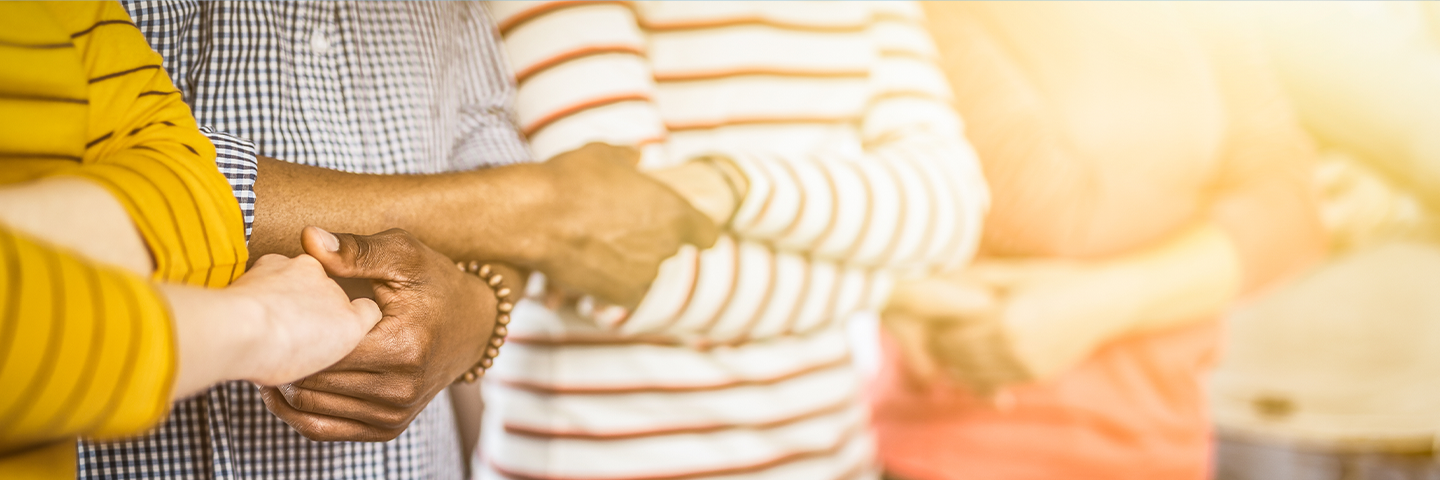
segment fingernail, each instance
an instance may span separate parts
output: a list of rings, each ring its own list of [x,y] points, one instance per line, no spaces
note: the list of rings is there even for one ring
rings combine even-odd
[[[339,248],[339,242],[337,237],[333,234],[327,231],[321,230],[324,234],[321,239],[323,246],[327,252],[338,252]]]

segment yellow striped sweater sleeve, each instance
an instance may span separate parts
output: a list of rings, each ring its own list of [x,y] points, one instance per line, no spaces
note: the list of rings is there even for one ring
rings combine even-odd
[[[153,254],[156,280],[216,287],[226,285],[243,271],[247,258],[241,212],[227,181],[214,165],[215,148],[199,130],[189,110],[161,66],[161,57],[151,50],[122,7],[114,2],[53,2],[40,5],[49,21],[22,23],[15,27],[34,29],[48,26],[55,34],[39,44],[70,46],[20,52],[31,62],[44,61],[63,68],[28,69],[25,78],[46,96],[76,100],[85,109],[79,113],[53,113],[74,104],[29,102],[28,110],[47,113],[50,122],[35,124],[16,118],[0,120],[28,136],[7,139],[0,148],[41,153],[49,156],[0,157],[12,163],[0,177],[2,183],[59,175],[83,176],[107,189],[124,205]],[[84,128],[78,138],[67,124],[77,122]],[[7,80],[1,87],[14,87],[25,82]]]
[[[147,281],[117,269],[99,266],[0,226],[0,386],[0,455],[81,435],[112,436],[137,432],[159,420],[165,411],[176,367],[173,333],[167,308],[158,294]]]
[[[240,274],[247,259],[240,207],[214,163],[215,148],[199,131],[189,111],[160,66],[160,61],[118,4],[89,2],[0,2],[0,64],[10,66],[0,70],[0,185],[65,175],[82,177],[105,187],[124,205],[154,256],[156,280],[222,287]],[[90,264],[0,227],[0,477],[73,477],[73,438],[78,435],[113,436],[136,433],[157,421],[165,411],[175,367],[173,330],[165,306],[146,280]]]

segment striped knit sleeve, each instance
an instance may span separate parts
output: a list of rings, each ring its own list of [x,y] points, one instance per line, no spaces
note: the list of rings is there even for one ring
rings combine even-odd
[[[158,421],[165,412],[175,371],[174,339],[168,311],[158,293],[144,280],[114,268],[102,267],[0,227],[0,387],[0,454],[81,435],[112,436],[135,433]]]
[[[894,277],[891,272],[819,260],[801,254],[779,251],[765,244],[725,235],[710,249],[700,250],[687,246],[676,256],[665,261],[650,291],[633,312],[608,317],[603,310],[594,319],[602,326],[629,334],[662,333],[702,339],[708,344],[733,345],[761,338],[811,333],[834,325],[834,321],[845,318],[853,312],[877,310],[889,296]]]
[[[497,1],[490,4],[516,76],[518,86],[516,102],[517,118],[537,160],[544,160],[593,142],[625,146],[652,146],[665,138],[665,125],[654,102],[655,83],[646,55],[646,38],[627,2],[541,2]]]
[[[948,85],[933,65],[934,49],[924,31],[918,29],[916,10],[905,8],[877,17],[869,34],[883,54],[870,73],[874,89],[861,126],[872,150],[849,156],[825,152],[788,155],[775,152],[723,151],[750,179],[751,190],[738,211],[733,232],[713,248],[699,252],[689,248],[666,262],[642,304],[629,315],[596,316],[599,323],[630,333],[659,332],[701,336],[709,341],[728,342],[808,330],[854,311],[875,308],[886,296],[895,271],[948,268],[962,263],[974,249],[988,195],[973,154],[960,135],[960,122],[946,104]],[[643,24],[629,4],[621,2],[492,3],[519,81],[519,118],[540,159],[592,142],[647,147],[669,136],[655,102],[655,78],[648,62]],[[646,148],[646,165],[655,152]]]
[[[122,7],[115,3],[79,3],[59,2],[46,5],[68,30],[88,80],[90,132],[82,164],[63,173],[87,178],[107,188],[126,208],[153,253],[156,280],[221,287],[240,275],[248,257],[242,215],[229,183],[216,167],[216,148],[199,130],[189,110],[161,66],[161,58],[149,47]]]
[[[735,236],[775,245],[779,249],[855,266],[917,272],[950,269],[963,264],[977,247],[981,222],[988,205],[988,192],[973,151],[962,137],[962,124],[949,105],[949,85],[934,63],[936,52],[913,3],[878,2],[868,33],[878,56],[869,73],[872,94],[859,125],[868,148],[862,152],[773,152],[720,147],[717,152],[744,173],[750,186],[732,221]],[[647,62],[643,24],[626,2],[493,2],[519,82],[518,117],[539,158],[546,158],[591,142],[644,146],[666,139],[670,134],[655,105],[655,77]]]
[[[870,73],[871,97],[859,126],[866,145],[864,153],[818,152],[785,156],[779,161],[768,160],[775,152],[727,151],[727,155],[749,181],[750,187],[732,221],[738,235],[775,244],[781,249],[807,251],[813,256],[858,265],[910,272],[946,270],[961,266],[973,255],[990,197],[975,154],[962,135],[963,124],[950,106],[949,84],[935,62],[938,53],[923,26],[919,8],[908,2],[877,2],[868,33],[876,48],[877,58]]]

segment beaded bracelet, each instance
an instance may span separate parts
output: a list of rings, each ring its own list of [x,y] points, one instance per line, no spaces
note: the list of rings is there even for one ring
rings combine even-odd
[[[497,314],[493,330],[481,359],[469,370],[464,373],[457,381],[462,381],[466,383],[473,383],[482,376],[493,364],[494,359],[498,356],[500,347],[505,343],[505,338],[508,333],[508,325],[510,321],[510,314],[514,307],[514,302],[509,298],[512,292],[510,288],[502,286],[504,277],[488,264],[480,264],[472,260],[468,265],[462,262],[456,262],[457,267],[462,271],[476,275],[484,281],[493,290],[497,303]]]

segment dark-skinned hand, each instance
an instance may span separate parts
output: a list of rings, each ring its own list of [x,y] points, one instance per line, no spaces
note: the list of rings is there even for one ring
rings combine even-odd
[[[309,226],[302,238],[306,252],[317,259],[332,277],[369,279],[383,318],[348,356],[326,370],[293,383],[262,389],[261,394],[269,410],[309,439],[320,441],[386,441],[397,437],[430,401],[479,360],[493,330],[497,302],[491,288],[476,276],[459,271],[450,259],[431,249],[403,230],[393,229],[373,235],[334,234],[339,246],[327,247],[326,232]],[[505,269],[506,284],[515,285],[518,273]]]
[[[532,219],[532,231],[541,237],[544,253],[535,268],[547,275],[550,282],[568,289],[593,295],[605,302],[631,309],[641,301],[658,273],[659,265],[688,243],[705,249],[713,245],[720,233],[717,224],[664,184],[635,169],[640,154],[634,149],[595,143],[557,156],[541,165],[553,171],[550,188],[553,198],[544,215]]]

